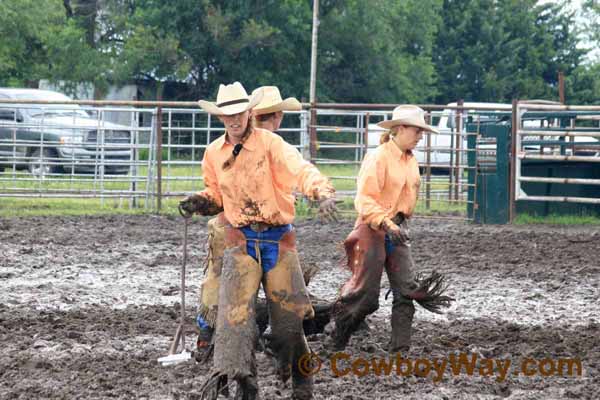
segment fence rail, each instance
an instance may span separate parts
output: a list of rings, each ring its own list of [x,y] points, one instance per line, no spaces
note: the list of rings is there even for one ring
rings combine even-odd
[[[595,127],[577,125],[578,122],[593,121],[600,117],[600,106],[573,106],[538,104],[515,102],[513,115],[515,119],[513,130],[515,140],[513,146],[513,162],[515,166],[513,175],[514,201],[560,202],[565,203],[600,204],[600,197],[563,196],[563,195],[546,196],[526,194],[522,183],[536,183],[574,185],[600,185],[600,179],[593,179],[555,176],[549,177],[523,175],[523,160],[533,160],[557,165],[553,170],[564,173],[568,172],[565,166],[575,163],[585,163],[591,165],[600,162],[600,143],[593,138],[600,138],[600,129]],[[526,113],[530,114],[543,113],[547,116],[554,117],[557,125],[564,125],[567,120],[569,126],[550,126],[533,129],[524,126],[523,117]]]
[[[130,207],[161,208],[162,199],[186,194],[200,189],[202,184],[201,163],[203,153],[208,144],[224,132],[222,125],[198,108],[196,102],[151,102],[77,101],[70,102],[8,101],[0,99],[0,170],[0,197],[97,198],[102,202],[110,197],[129,201]],[[311,123],[309,110],[286,113],[283,126],[278,133],[330,176],[341,197],[355,196],[355,181],[359,166],[366,154],[376,148],[382,131],[376,124],[389,118],[394,105],[336,104],[316,104],[316,119]],[[481,149],[467,149],[466,139],[478,133],[466,133],[466,119],[480,119],[479,114],[506,115],[512,109],[508,106],[482,106],[465,109],[460,103],[456,106],[440,105],[421,105],[427,112],[427,120],[442,131],[440,135],[428,134],[414,151],[422,173],[420,196],[426,209],[432,208],[434,201],[465,215],[466,205],[474,202],[467,199],[467,190],[476,186],[467,182],[465,172],[479,167],[467,164],[467,155],[474,152],[478,158]],[[38,112],[37,117],[31,117],[31,109]],[[79,115],[67,115],[75,109]]]

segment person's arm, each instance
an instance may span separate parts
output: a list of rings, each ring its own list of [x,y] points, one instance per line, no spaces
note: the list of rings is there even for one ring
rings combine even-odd
[[[297,188],[310,199],[319,203],[319,207],[318,214],[321,221],[330,222],[338,220],[338,213],[335,196],[335,190],[328,178],[321,174],[317,168],[309,162],[303,159],[298,150],[293,146],[286,142],[282,138],[278,137],[271,142],[271,152],[278,181]]]
[[[195,213],[208,216],[209,215],[215,215],[224,210],[223,208],[222,196],[219,189],[213,162],[210,158],[207,150],[204,155],[202,166],[205,189],[192,195],[185,197],[180,203],[180,209],[186,214],[191,215]]]
[[[386,176],[386,171],[385,164],[377,158],[376,153],[366,157],[361,167],[357,180],[357,194],[355,200],[355,207],[364,222],[368,224],[374,229],[380,229],[384,220],[387,216],[387,211],[380,204],[381,194],[383,190]]]
[[[271,154],[275,169],[283,182],[293,182],[300,191],[312,200],[319,201],[335,197],[335,190],[326,176],[322,175],[318,169],[312,164],[304,159],[298,150],[293,146],[278,137],[273,140],[271,144]]]
[[[329,179],[320,172],[314,164],[302,159],[303,163],[298,176],[298,189],[311,200],[318,201],[327,198],[331,198],[335,196],[335,190]]]
[[[195,194],[202,196],[206,198],[212,202],[217,206],[222,208],[223,204],[222,195],[220,191],[213,161],[209,154],[208,148],[204,155],[202,165],[203,177],[204,181],[205,189]]]

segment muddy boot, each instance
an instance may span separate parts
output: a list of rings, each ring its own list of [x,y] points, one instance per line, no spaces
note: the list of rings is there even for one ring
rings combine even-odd
[[[218,373],[213,373],[203,384],[200,389],[200,398],[208,400],[218,400],[219,396],[222,395],[229,398],[228,379],[226,375],[222,375]]]
[[[405,352],[409,350],[410,346],[412,330],[413,317],[415,310],[412,300],[410,303],[406,302],[402,302],[393,306],[392,311],[392,318],[391,322],[392,326],[392,333],[389,347],[389,351],[393,353],[400,352]]]
[[[294,400],[310,400],[314,399],[313,392],[313,379],[312,375],[306,376],[299,371],[298,368],[293,368],[292,377],[292,391],[293,389],[292,398]],[[310,370],[313,370],[314,366],[310,365]]]
[[[198,363],[208,363],[212,356],[214,348],[213,337],[214,329],[209,327],[200,328],[200,332],[197,339],[196,348],[194,355],[195,358]]]
[[[351,333],[349,329],[342,324],[336,322],[335,327],[331,336],[332,340],[330,345],[334,351],[343,351],[349,343],[351,337]]]
[[[236,379],[237,385],[237,389],[233,400],[255,400],[259,399],[258,388],[257,380],[255,376],[247,376],[247,377]]]

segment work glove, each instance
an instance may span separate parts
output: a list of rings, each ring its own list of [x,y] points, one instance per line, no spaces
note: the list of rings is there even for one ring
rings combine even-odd
[[[217,206],[214,202],[210,200],[205,197],[198,194],[193,194],[186,197],[179,203],[179,207],[185,214],[190,215],[196,213],[207,216],[210,215],[214,215],[223,210],[222,208]]]
[[[319,201],[319,207],[318,214],[321,221],[329,222],[338,221],[338,216],[339,216],[337,207],[336,203],[338,203],[334,197],[329,198],[324,198]]]
[[[381,226],[388,235],[393,244],[396,245],[403,243],[409,242],[409,231],[408,226],[405,219],[399,226],[395,223],[389,218],[386,217],[383,221]]]

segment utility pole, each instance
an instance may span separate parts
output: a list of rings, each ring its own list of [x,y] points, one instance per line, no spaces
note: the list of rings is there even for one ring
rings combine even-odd
[[[317,58],[317,43],[319,19],[319,0],[313,0],[313,16],[312,35],[311,58],[310,87],[309,102],[310,100],[310,118],[309,122],[310,136],[310,148],[309,146],[311,160],[315,160],[317,153],[317,147],[316,149],[317,142],[316,125],[317,121],[316,105],[316,80]]]

